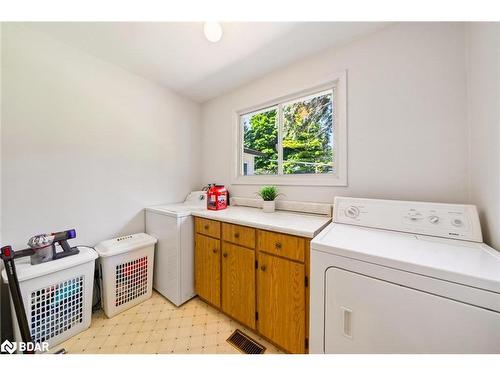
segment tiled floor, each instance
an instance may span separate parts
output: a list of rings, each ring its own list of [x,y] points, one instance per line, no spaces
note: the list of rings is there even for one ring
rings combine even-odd
[[[102,311],[93,314],[90,328],[56,347],[51,351],[56,351],[60,348],[65,348],[69,354],[108,354],[112,353],[123,354],[127,353],[134,354],[157,354],[175,353],[194,354],[209,353],[214,354],[219,353],[230,354],[239,352],[226,341],[232,332],[237,328],[255,339],[267,348],[265,353],[277,354],[281,352],[274,346],[197,298],[191,300],[179,308],[172,304],[158,293],[154,292],[152,298],[110,319],[106,317]]]

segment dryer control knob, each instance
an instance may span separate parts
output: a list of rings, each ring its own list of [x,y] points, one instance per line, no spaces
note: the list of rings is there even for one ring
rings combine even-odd
[[[351,218],[356,218],[358,217],[360,212],[359,213],[359,208],[355,206],[349,206],[349,207],[345,209],[345,215]]]
[[[437,224],[439,221],[439,217],[435,215],[433,215],[429,217],[429,222],[433,224]]]

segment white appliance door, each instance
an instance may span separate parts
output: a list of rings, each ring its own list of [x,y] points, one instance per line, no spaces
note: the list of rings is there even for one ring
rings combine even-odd
[[[155,249],[155,256],[153,278],[153,288],[176,305],[180,304],[179,266],[179,248],[180,244],[179,233],[179,220],[178,218],[152,212],[146,211],[146,232],[158,239]]]
[[[500,313],[495,312],[395,284],[337,268],[331,267],[326,270],[325,281],[325,353],[500,353]]]

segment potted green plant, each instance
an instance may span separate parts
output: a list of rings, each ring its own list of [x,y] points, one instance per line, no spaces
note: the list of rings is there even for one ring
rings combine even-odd
[[[275,211],[275,200],[280,194],[278,193],[278,189],[274,186],[263,186],[257,194],[263,199],[263,211],[267,213],[271,213]]]

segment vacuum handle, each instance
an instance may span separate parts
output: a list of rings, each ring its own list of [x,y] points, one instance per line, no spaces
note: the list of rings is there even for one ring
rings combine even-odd
[[[75,229],[71,229],[69,230],[58,232],[52,233],[52,234],[54,237],[54,242],[57,242],[70,239],[76,238],[76,231]]]

